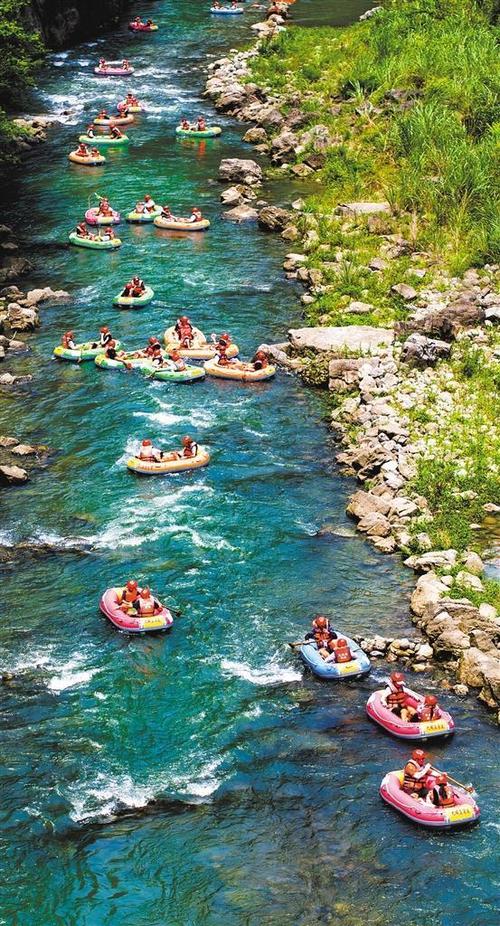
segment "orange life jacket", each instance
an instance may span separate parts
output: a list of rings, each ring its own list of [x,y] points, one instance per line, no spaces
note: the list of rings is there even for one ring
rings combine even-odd
[[[401,690],[393,691],[387,696],[387,704],[389,708],[398,707],[403,707],[406,705],[407,697],[406,693],[402,688]]]
[[[424,786],[424,782],[423,779],[417,779],[413,776],[420,770],[420,767],[414,760],[410,759],[404,769],[403,790],[409,792],[417,792],[423,790]]]
[[[149,596],[148,598],[139,597],[138,602],[138,609],[141,615],[146,616],[153,615],[155,611],[155,602],[153,597]]]
[[[448,785],[436,785],[433,789],[433,802],[436,806],[440,807],[455,806],[455,799],[452,788]]]
[[[353,657],[351,651],[347,645],[345,646],[337,647],[336,646],[334,650],[335,654],[335,661],[339,663],[344,663],[352,661]]]
[[[425,722],[431,721],[437,719],[441,716],[440,711],[438,706],[428,705],[423,704],[418,710],[418,717],[420,721]]]

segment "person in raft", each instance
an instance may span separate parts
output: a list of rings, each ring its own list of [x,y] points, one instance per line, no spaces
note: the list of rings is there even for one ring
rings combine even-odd
[[[173,222],[177,221],[177,219],[172,213],[169,206],[167,205],[166,205],[162,207],[161,217]]]
[[[98,237],[103,241],[113,241],[116,237],[114,230],[111,226],[103,227]]]
[[[119,103],[117,107],[120,112],[123,113],[125,109],[131,106],[140,106],[138,99],[130,92],[128,92],[125,101]]]
[[[98,114],[98,118],[107,120],[111,118],[105,109],[101,109]]]
[[[89,153],[87,145],[84,143],[80,142],[78,148],[75,153],[79,156],[82,157],[88,157]]]
[[[431,694],[426,694],[423,702],[418,703],[416,710],[416,716],[419,722],[427,722],[440,719],[443,716],[436,696]]]
[[[139,459],[145,461],[154,462],[171,461],[184,458],[186,459],[196,457],[199,450],[199,445],[190,436],[183,436],[182,441],[182,451],[164,451],[154,447],[150,439],[145,439],[142,441],[139,453]]]
[[[412,718],[414,712],[408,702],[408,695],[405,688],[405,677],[403,673],[395,671],[391,674],[387,682],[387,686],[382,693],[381,698],[382,704],[404,721],[409,722]]]
[[[100,330],[98,343],[92,345],[93,348],[100,347],[104,349],[107,348],[110,343],[113,342],[113,338],[108,326],[101,326]]]
[[[206,129],[206,121],[204,117],[203,116],[199,116],[197,120],[197,124],[196,127],[197,131],[205,131]]]
[[[89,231],[85,222],[86,221],[82,221],[77,224],[75,232],[78,237],[86,238],[90,238],[94,237]]]
[[[62,335],[61,340],[61,346],[66,349],[72,350],[76,350],[76,344],[74,340],[74,335],[73,331],[67,331]]]
[[[100,153],[98,149],[94,147],[93,147],[90,152],[91,157],[96,158],[100,157]]]
[[[191,129],[190,123],[186,117],[182,117],[180,123],[180,127],[184,130],[186,131]]]
[[[170,362],[173,364],[173,369],[180,372],[186,370],[186,365],[184,360],[181,356],[178,350],[174,349],[169,353]]]
[[[192,224],[198,223],[203,220],[202,213],[198,207],[192,207],[191,214],[187,221]]]
[[[124,286],[121,296],[128,297],[137,297],[141,296],[144,292],[146,287],[144,281],[140,277],[136,275],[132,279],[131,281],[127,282]]]
[[[309,630],[305,635],[305,640],[310,640],[316,642],[318,648],[324,644],[328,644],[329,640],[337,636],[334,631],[328,618],[324,615],[318,614],[313,619],[310,632]]]
[[[139,588],[136,580],[129,580],[123,589],[118,592],[117,597],[118,604],[123,612],[130,615],[150,616],[161,611],[161,605],[151,594],[149,587]]]
[[[130,62],[127,60],[129,59],[123,59],[122,64],[122,69],[127,70],[131,69],[130,68]]]
[[[435,779],[433,785],[426,798],[426,802],[437,807],[448,807],[456,805],[455,795],[451,786],[448,782],[448,777],[446,773],[440,773]]]
[[[104,69],[107,67],[107,63],[105,58],[101,57],[99,60],[98,66],[100,69]]]
[[[189,349],[193,341],[193,327],[188,316],[182,316],[177,319],[175,326],[175,333],[179,341],[181,349]]]
[[[117,139],[125,137],[119,128],[119,127],[115,125],[111,125],[109,131],[110,137],[114,139]]]
[[[87,126],[87,128],[86,133],[87,137],[94,138],[95,136],[94,126],[92,122],[91,124]]]
[[[153,20],[152,19],[148,19],[146,22],[146,26],[149,28],[153,26],[154,24]]]
[[[153,356],[155,349],[159,348],[161,352],[161,344],[158,338],[154,336],[151,336],[148,341],[148,344],[144,351],[144,356],[151,357]]]
[[[98,211],[98,215],[109,216],[113,216],[113,211],[107,198],[102,198],[99,202]]]
[[[425,798],[429,790],[426,784],[426,780],[432,769],[431,763],[426,762],[427,755],[422,749],[417,749],[412,752],[411,757],[406,764],[404,768],[404,774],[402,786],[402,790],[413,797],[418,798]]]
[[[144,205],[146,213],[152,213],[156,208],[156,204],[152,197],[147,193],[144,197]]]
[[[353,660],[353,656],[349,647],[345,639],[332,637],[323,648],[319,650],[320,654],[326,663],[346,663]]]

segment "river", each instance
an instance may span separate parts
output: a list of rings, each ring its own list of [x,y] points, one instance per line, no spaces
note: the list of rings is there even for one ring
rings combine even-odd
[[[127,346],[136,347],[185,311],[205,332],[229,330],[247,357],[260,341],[282,339],[287,327],[301,320],[296,291],[279,270],[286,248],[278,237],[220,220],[218,164],[224,156],[255,156],[240,139],[246,127],[222,117],[223,137],[203,144],[175,142],[174,130],[181,114],[214,116],[202,95],[205,62],[247,39],[255,12],[230,22],[208,16],[206,4],[167,0],[133,8],[161,25],[156,36],[133,36],[123,27],[93,42],[51,55],[34,97],[33,111],[73,110],[73,115],[12,179],[3,214],[29,237],[38,269],[29,282],[70,289],[72,302],[42,309],[43,325],[18,367],[34,373],[34,383],[2,397],[0,431],[53,447],[51,461],[25,488],[2,493],[2,541],[49,540],[61,545],[92,545],[91,553],[31,557],[2,569],[3,617],[0,626],[0,666],[17,674],[1,691],[0,924],[31,926],[310,926],[326,923],[413,926],[493,926],[498,807],[493,797],[497,760],[492,721],[478,703],[441,696],[459,723],[454,743],[437,745],[432,755],[453,774],[475,781],[484,819],[474,829],[441,834],[418,830],[381,803],[377,790],[384,771],[400,766],[408,750],[370,725],[363,710],[368,694],[385,677],[381,666],[362,682],[329,687],[306,674],[285,643],[302,635],[312,612],[329,611],[347,631],[412,632],[407,614],[412,578],[394,557],[380,557],[356,535],[344,512],[351,485],[333,466],[334,443],[326,428],[327,401],[286,374],[254,388],[214,380],[183,387],[51,360],[52,349],[67,327],[86,337],[106,322]],[[198,203],[213,223],[207,235],[171,239],[148,227],[122,226],[124,245],[115,255],[67,248],[67,235],[97,190],[124,213],[147,191],[180,213]],[[131,130],[131,149],[110,152],[105,169],[85,172],[65,160],[79,129],[97,108],[122,98],[129,83],[96,79],[92,69],[101,53],[110,58],[128,56],[137,69],[130,85],[148,109]],[[169,635],[130,639],[116,632],[97,610],[101,591],[130,576],[148,583],[183,612]],[[209,468],[179,477],[147,480],[135,477],[123,467],[128,451],[145,435],[169,447],[189,432],[213,450]],[[157,289],[153,306],[128,314],[112,308],[111,299],[135,269]],[[369,4],[302,1],[293,11],[300,22],[347,22]],[[266,184],[262,195],[288,205],[303,188]],[[329,536],[316,536],[325,523],[333,528]]]

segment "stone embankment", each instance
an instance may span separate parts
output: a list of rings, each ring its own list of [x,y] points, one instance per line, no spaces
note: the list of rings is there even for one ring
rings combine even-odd
[[[493,264],[452,280],[432,269],[433,284],[419,292],[404,279],[391,285],[391,294],[407,307],[404,320],[390,329],[354,324],[341,327],[308,327],[289,331],[287,342],[261,346],[269,351],[276,363],[328,388],[336,398],[331,425],[345,448],[336,459],[361,485],[350,499],[347,509],[359,529],[380,553],[403,552],[406,565],[421,574],[410,603],[414,620],[429,642],[380,638],[360,641],[371,655],[408,662],[417,671],[427,668],[431,658],[457,674],[456,694],[466,695],[469,685],[489,707],[498,709],[500,702],[500,619],[493,605],[450,596],[453,584],[478,593],[483,589],[483,562],[474,551],[433,550],[430,536],[418,525],[433,520],[428,501],[410,487],[420,458],[429,452],[436,424],[422,424],[419,431],[409,413],[434,389],[436,414],[451,417],[459,395],[450,364],[439,364],[450,357],[454,344],[467,343],[483,353],[485,364],[500,359],[500,351],[492,345],[487,333],[500,319],[500,268]],[[218,110],[253,124],[243,137],[265,156],[276,166],[288,166],[291,176],[305,177],[322,168],[329,146],[334,142],[326,125],[310,125],[311,117],[303,114],[299,94],[282,109],[283,101],[252,82],[248,63],[259,51],[261,41],[283,27],[284,19],[255,24],[260,40],[254,48],[211,63],[206,91]],[[320,245],[317,219],[303,210],[304,202],[297,200],[289,211],[258,200],[264,176],[261,166],[253,159],[229,159],[221,162],[219,180],[231,184],[221,195],[226,220],[253,221],[297,244],[282,265],[287,277],[303,285],[302,305],[312,304],[327,288],[322,269],[308,266],[308,255]],[[383,219],[392,213],[388,202],[350,202],[338,204],[334,214],[347,226],[364,221],[369,231],[383,232]],[[381,256],[372,258],[368,270],[380,274],[392,260],[412,250],[401,234],[387,233]],[[346,315],[368,315],[374,307],[353,299],[346,309]],[[485,514],[499,514],[500,508],[493,500],[485,508]],[[429,271],[414,267],[414,279],[420,282]],[[319,374],[316,381],[311,376],[311,367]]]

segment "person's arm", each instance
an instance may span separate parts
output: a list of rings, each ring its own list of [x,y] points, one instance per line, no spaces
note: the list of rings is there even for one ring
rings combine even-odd
[[[430,763],[426,763],[424,767],[415,772],[413,776],[416,780],[420,780],[429,774],[432,768]]]

